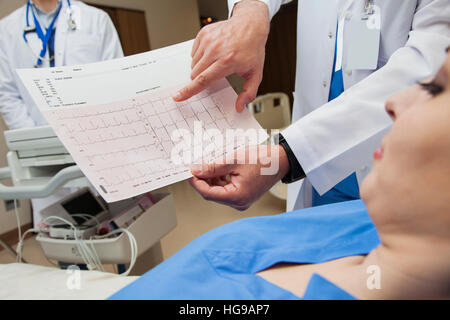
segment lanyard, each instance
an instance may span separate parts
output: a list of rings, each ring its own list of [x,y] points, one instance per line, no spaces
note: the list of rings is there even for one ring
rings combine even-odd
[[[40,66],[41,65],[46,53],[49,40],[50,40],[55,22],[59,15],[62,6],[62,2],[61,1],[57,9],[55,16],[47,29],[45,35],[40,25],[34,12],[35,11],[31,9],[33,17],[37,35],[41,39],[42,43],[42,49],[40,53],[39,57],[37,61],[36,66]],[[28,17],[28,12],[30,5],[30,1],[28,1],[27,6],[27,25],[29,24]]]

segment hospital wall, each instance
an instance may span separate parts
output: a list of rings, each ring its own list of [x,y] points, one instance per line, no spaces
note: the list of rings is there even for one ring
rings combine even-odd
[[[225,0],[213,0],[215,1],[207,0],[198,0],[198,3],[200,16],[205,17],[211,17],[217,20],[223,20],[227,19],[228,15],[228,8],[227,1]]]
[[[197,3],[197,0],[129,0],[125,1],[121,0],[89,0],[88,2],[103,5],[129,9],[141,10],[145,12],[151,50],[154,49],[177,43],[195,38],[200,28],[200,22]]]
[[[84,1],[84,2],[108,6],[130,9],[140,10],[145,12],[146,19],[151,49],[155,49],[194,38],[200,28],[200,23],[198,9],[197,0],[97,0]],[[0,0],[0,19],[26,3],[26,0]]]
[[[151,49],[154,49],[195,38],[196,35],[200,28],[200,22],[198,10],[197,0],[92,0],[84,2],[95,4],[120,8],[140,10],[145,12],[149,40]],[[6,211],[3,202],[0,200],[0,235],[17,228],[16,218],[13,211]],[[0,0],[0,19],[6,16],[26,3],[26,0]],[[31,223],[31,217],[29,204],[24,201],[21,204],[20,216],[22,225]],[[7,149],[3,138],[0,138],[0,166],[6,166],[6,155]],[[0,128],[1,136],[6,127],[2,120],[0,123]]]

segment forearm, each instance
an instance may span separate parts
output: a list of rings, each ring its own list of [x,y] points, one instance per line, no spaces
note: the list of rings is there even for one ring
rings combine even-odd
[[[268,7],[265,3],[258,0],[243,0],[236,3],[230,10],[230,16],[234,19],[248,19],[248,21],[256,21],[258,26],[258,30],[262,33],[267,37],[270,30],[270,20]]]
[[[280,156],[280,170],[283,174],[280,178],[283,183],[291,183],[299,180],[305,178],[305,173],[296,156],[289,145],[284,137],[279,133],[275,138],[275,142],[278,143]]]
[[[278,145],[277,152],[278,150],[278,158],[279,168],[276,181],[277,180],[278,181],[284,178],[290,171],[290,165],[287,152],[286,151],[281,145]]]
[[[272,18],[278,11],[281,5],[288,2],[288,0],[228,0],[229,16],[230,17],[238,12],[238,7],[244,7],[244,5],[253,6],[254,9],[258,8],[263,8],[267,11],[269,22]]]
[[[256,14],[260,14],[264,15],[268,20],[269,18],[269,10],[268,5],[263,2],[259,0],[242,0],[238,2],[237,2],[231,7],[229,7],[229,16],[238,16],[238,15],[251,13]]]

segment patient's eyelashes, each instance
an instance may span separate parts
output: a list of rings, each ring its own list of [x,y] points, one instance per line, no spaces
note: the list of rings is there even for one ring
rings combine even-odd
[[[444,90],[443,86],[442,86],[438,84],[433,80],[432,82],[423,83],[423,82],[418,84],[429,93],[433,96],[435,96],[443,92]]]

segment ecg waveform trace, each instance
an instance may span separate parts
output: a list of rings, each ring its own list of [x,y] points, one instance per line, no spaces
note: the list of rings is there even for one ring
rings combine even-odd
[[[132,99],[92,106],[79,106],[75,108],[57,108],[44,110],[44,114],[61,140],[85,174],[107,201],[117,201],[185,179],[191,176],[188,164],[175,164],[171,159],[171,154],[174,144],[171,137],[176,129],[186,129],[193,134],[195,121],[200,122],[203,128],[204,136],[207,140],[214,141],[213,137],[208,137],[206,131],[210,129],[218,129],[213,132],[225,134],[225,130],[235,128],[232,119],[221,101],[231,94],[235,95],[230,86],[214,86],[184,102],[176,103],[171,98],[178,88],[173,88],[145,94]],[[227,150],[240,148],[244,142],[240,141],[224,147]],[[203,154],[203,159],[218,156],[212,149],[209,154]],[[187,150],[193,146],[185,146]]]

